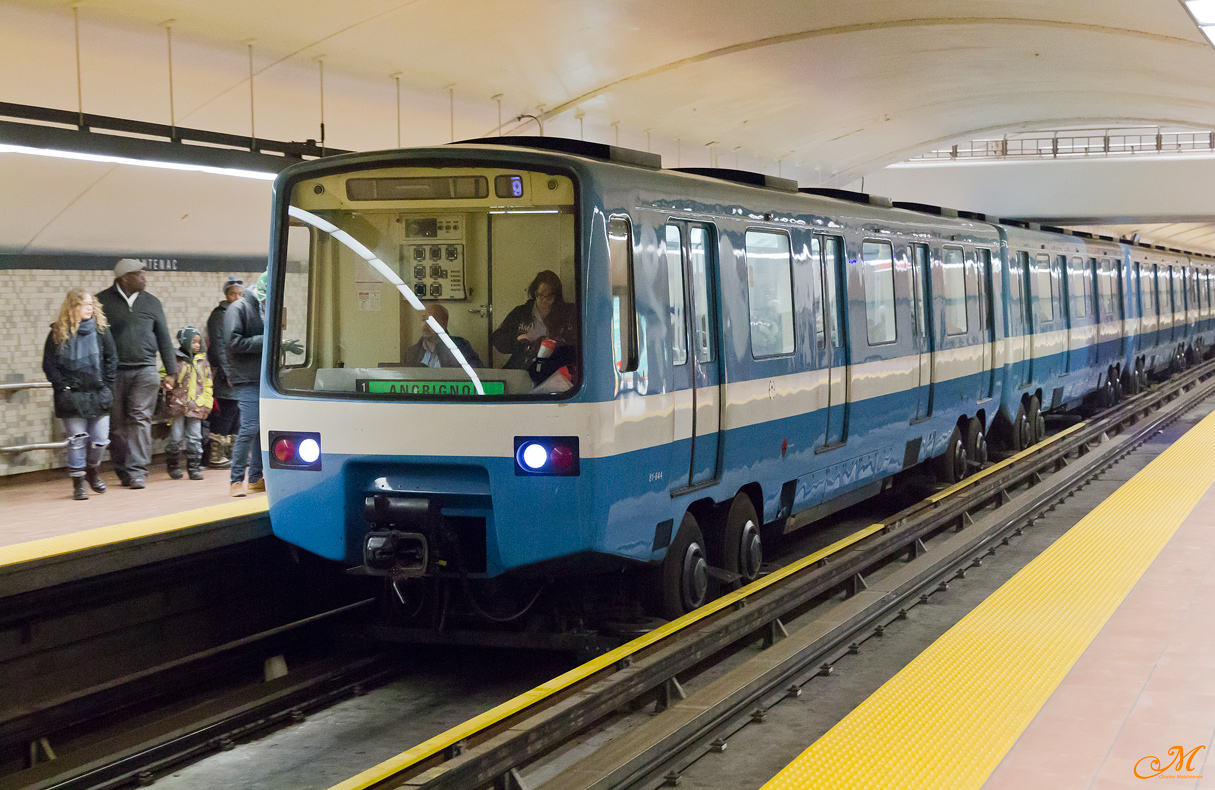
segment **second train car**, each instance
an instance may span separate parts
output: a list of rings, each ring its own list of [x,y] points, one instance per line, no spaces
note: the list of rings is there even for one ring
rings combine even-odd
[[[988,440],[1021,449],[1044,437],[1043,413],[1113,401],[1205,354],[1212,337],[1212,258],[1009,224],[828,190],[799,190],[792,181],[734,171],[663,169],[656,155],[570,140],[499,138],[433,148],[346,155],[293,166],[276,181],[261,418],[273,530],[283,539],[323,558],[389,579],[403,602],[419,584],[468,596],[473,607],[506,586],[633,571],[647,583],[656,613],[672,618],[703,604],[715,578],[745,582],[759,575],[764,541],[874,494],[904,470],[930,462],[945,480],[958,480],[986,461]]]

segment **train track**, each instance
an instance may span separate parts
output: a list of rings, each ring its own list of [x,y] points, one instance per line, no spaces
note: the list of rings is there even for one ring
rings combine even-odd
[[[728,735],[750,721],[762,719],[769,708],[800,689],[811,677],[831,673],[834,663],[949,586],[1089,480],[1133,450],[1215,390],[1215,361],[1210,361],[1119,404],[902,511],[832,544],[641,638],[588,663],[339,785],[341,789],[399,787],[464,790],[482,787],[527,789],[522,770],[552,761],[561,767],[544,771],[546,788],[614,788],[677,783],[680,769],[708,751],[724,748]],[[656,716],[578,759],[560,753],[576,754],[625,712],[654,704]],[[687,700],[680,679],[711,677]],[[791,633],[784,624],[796,620],[799,627]]]
[[[0,601],[0,632],[15,637],[0,640],[0,665],[5,681],[0,690],[0,787],[47,788],[106,787],[147,780],[159,768],[210,750],[225,748],[259,730],[298,720],[310,710],[382,681],[398,669],[399,662],[350,637],[351,623],[362,620],[373,599],[322,599],[300,603],[299,573],[286,550],[267,541],[258,541]]]

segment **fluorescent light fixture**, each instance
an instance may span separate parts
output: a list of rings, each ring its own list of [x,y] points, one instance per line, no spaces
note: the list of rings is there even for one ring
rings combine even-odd
[[[199,172],[227,176],[263,180],[274,180],[278,174],[274,173],[247,170],[132,158],[111,155],[95,154],[0,143],[0,153],[12,153],[113,164],[129,165],[173,170]]]
[[[1215,0],[1187,0],[1186,5],[1200,26],[1215,25]]]

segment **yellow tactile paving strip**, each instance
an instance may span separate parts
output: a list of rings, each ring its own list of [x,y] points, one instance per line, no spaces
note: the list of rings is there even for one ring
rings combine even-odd
[[[259,496],[212,506],[120,524],[102,527],[0,547],[0,568],[157,535],[170,533],[205,524],[267,512],[268,508],[266,496]]]
[[[946,788],[958,790],[979,789],[1077,660],[1215,480],[1215,417],[1215,413],[1204,419],[979,606],[766,784],[764,790],[800,790],[804,788]]]

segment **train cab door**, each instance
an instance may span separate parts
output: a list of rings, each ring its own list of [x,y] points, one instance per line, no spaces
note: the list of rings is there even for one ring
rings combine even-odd
[[[714,480],[719,476],[719,439],[722,405],[718,345],[718,320],[714,285],[716,277],[715,235],[712,226],[698,223],[670,222],[665,227],[665,245],[671,313],[675,398],[675,438],[677,447],[682,439],[690,439],[689,451],[678,453],[673,460],[672,487],[676,489]]]
[[[822,257],[820,263],[821,302],[827,329],[826,360],[828,375],[826,428],[821,447],[827,448],[843,444],[847,436],[849,404],[848,337],[843,238],[836,236],[823,236],[821,240]]]
[[[933,356],[936,350],[931,308],[932,302],[930,289],[931,277],[929,250],[927,244],[910,244],[911,257],[912,305],[914,316],[914,329],[918,359],[917,407],[912,421],[920,421],[930,416],[932,412],[933,386]]]

